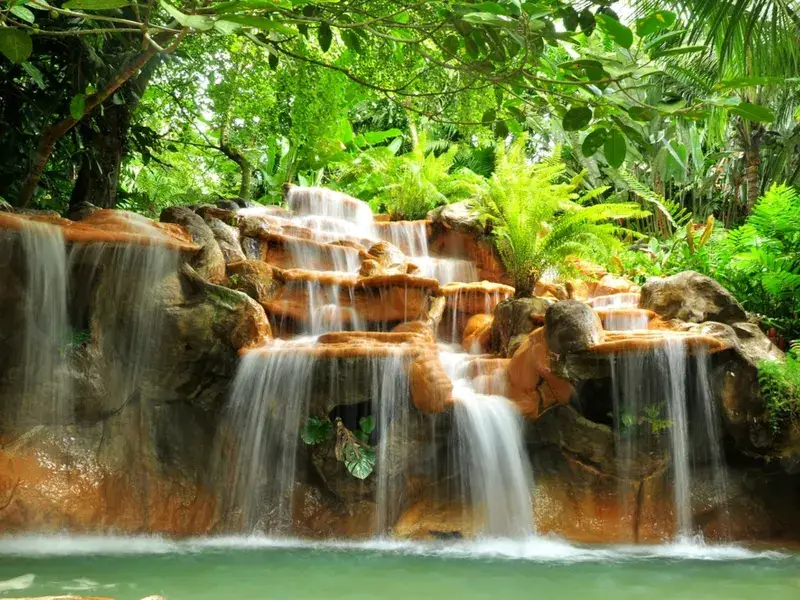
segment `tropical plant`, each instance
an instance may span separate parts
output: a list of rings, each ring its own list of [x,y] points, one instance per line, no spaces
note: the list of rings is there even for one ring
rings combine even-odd
[[[525,137],[519,137],[508,149],[498,148],[496,166],[485,192],[477,197],[477,204],[483,218],[491,226],[503,261],[514,280],[517,296],[528,296],[532,294],[536,284],[546,273],[556,275],[575,271],[572,259],[607,259],[612,249],[620,247],[619,235],[634,235],[620,224],[620,220],[639,218],[649,215],[635,203],[590,202],[598,200],[606,190],[601,188],[582,195],[577,194],[579,180],[564,181],[565,165],[554,158],[537,163],[530,162],[525,151]]]
[[[761,361],[758,366],[758,377],[761,388],[761,393],[765,403],[765,408],[774,431],[778,431],[787,426],[794,426],[800,419],[800,359],[797,354],[799,347],[796,342],[795,348],[787,354],[785,362],[773,361]]]
[[[342,462],[349,473],[359,479],[365,479],[373,472],[376,461],[375,449],[370,445],[370,435],[375,427],[375,420],[371,415],[359,419],[359,426],[354,432],[346,428],[340,419],[336,419],[335,425],[327,418],[309,417],[301,429],[300,436],[304,443],[311,446],[323,443],[331,439],[335,435],[335,457]]]
[[[404,154],[398,154],[402,140],[398,138],[387,146],[380,146],[368,149],[356,155],[343,164],[336,179],[336,185],[343,190],[372,204],[373,208],[387,212],[395,219],[406,220],[424,219],[430,210],[444,204],[470,198],[478,194],[485,183],[483,178],[465,168],[453,168],[455,158],[459,150],[455,145],[439,155],[432,151],[428,151],[427,133],[417,134],[413,125],[411,129],[412,149]]]
[[[731,231],[716,250],[713,267],[717,278],[742,301],[746,309],[760,314],[767,325],[775,328],[790,339],[800,337],[800,194],[796,189],[782,185],[775,185],[755,204],[744,225]]]

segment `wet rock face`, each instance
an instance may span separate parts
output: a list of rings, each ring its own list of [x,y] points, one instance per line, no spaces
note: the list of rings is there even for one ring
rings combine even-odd
[[[698,323],[706,321],[716,321],[728,324],[747,321],[747,314],[739,303],[729,292],[713,279],[693,271],[687,271],[665,278],[650,278],[641,289],[640,308],[652,310],[667,319],[675,318],[690,322]]]
[[[176,206],[163,209],[160,219],[162,223],[172,223],[180,225],[188,231],[194,242],[201,248],[192,261],[192,265],[204,279],[213,283],[220,283],[225,277],[225,258],[213,232],[200,216],[185,207]]]
[[[583,302],[569,300],[557,302],[547,309],[544,320],[545,335],[550,351],[559,355],[579,352],[597,344],[601,341],[603,333],[602,323],[596,312]]]
[[[525,336],[544,324],[544,316],[553,301],[543,298],[533,297],[531,298],[510,298],[499,303],[495,309],[491,332],[492,348],[504,356],[511,356],[522,340],[519,336]]]

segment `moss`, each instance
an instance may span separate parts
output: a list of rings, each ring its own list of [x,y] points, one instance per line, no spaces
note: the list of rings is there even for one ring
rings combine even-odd
[[[766,410],[773,428],[777,431],[800,420],[800,361],[795,355],[789,354],[785,363],[770,361],[762,361],[758,366],[759,370],[758,377]]]

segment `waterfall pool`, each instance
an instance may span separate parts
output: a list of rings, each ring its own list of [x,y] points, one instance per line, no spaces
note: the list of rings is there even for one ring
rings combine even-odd
[[[71,594],[133,600],[161,594],[166,600],[337,599],[477,599],[556,598],[560,600],[612,600],[637,599],[658,600],[740,600],[800,597],[800,554],[690,543],[656,546],[577,546],[562,541],[534,538],[526,542],[506,541],[419,543],[391,541],[347,542],[312,542],[236,537],[177,541],[148,537],[28,537],[0,538],[0,598]]]

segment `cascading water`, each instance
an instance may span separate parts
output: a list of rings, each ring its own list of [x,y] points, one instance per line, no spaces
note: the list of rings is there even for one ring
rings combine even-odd
[[[69,380],[65,355],[69,339],[69,328],[67,310],[67,289],[66,246],[60,229],[55,226],[31,221],[27,221],[20,234],[21,250],[24,256],[27,282],[26,289],[24,322],[25,326],[24,343],[22,353],[22,375],[23,387],[19,409],[21,419],[39,423],[64,422],[70,419],[72,411],[69,395]]]
[[[634,470],[634,466],[648,462],[643,457],[656,456],[668,447],[669,471],[672,476],[675,534],[683,540],[695,534],[692,512],[693,467],[702,461],[709,462],[713,473],[715,496],[720,504],[724,504],[726,481],[719,427],[719,416],[714,408],[709,387],[707,368],[707,355],[700,353],[690,354],[684,338],[666,332],[664,342],[652,349],[624,353],[613,358],[611,367],[615,429],[617,433],[617,459],[623,476],[635,479],[645,474]]]
[[[260,526],[269,531],[287,532],[291,524],[292,493],[296,472],[296,461],[300,427],[307,412],[311,386],[311,374],[314,359],[309,353],[291,351],[308,345],[314,340],[303,339],[293,342],[284,343],[274,352],[266,353],[250,352],[242,358],[234,381],[226,417],[220,455],[226,459],[219,463],[217,470],[222,472],[224,508],[228,518],[240,519],[244,530],[251,531]],[[260,523],[262,512],[267,514],[268,523]]]
[[[457,439],[457,460],[462,471],[462,500],[468,498],[471,502],[483,537],[524,538],[534,534],[533,511],[531,502],[532,476],[522,440],[522,419],[515,406],[507,398],[477,393],[468,378],[466,372],[470,358],[465,354],[441,345],[440,356],[445,369],[453,384]]]

